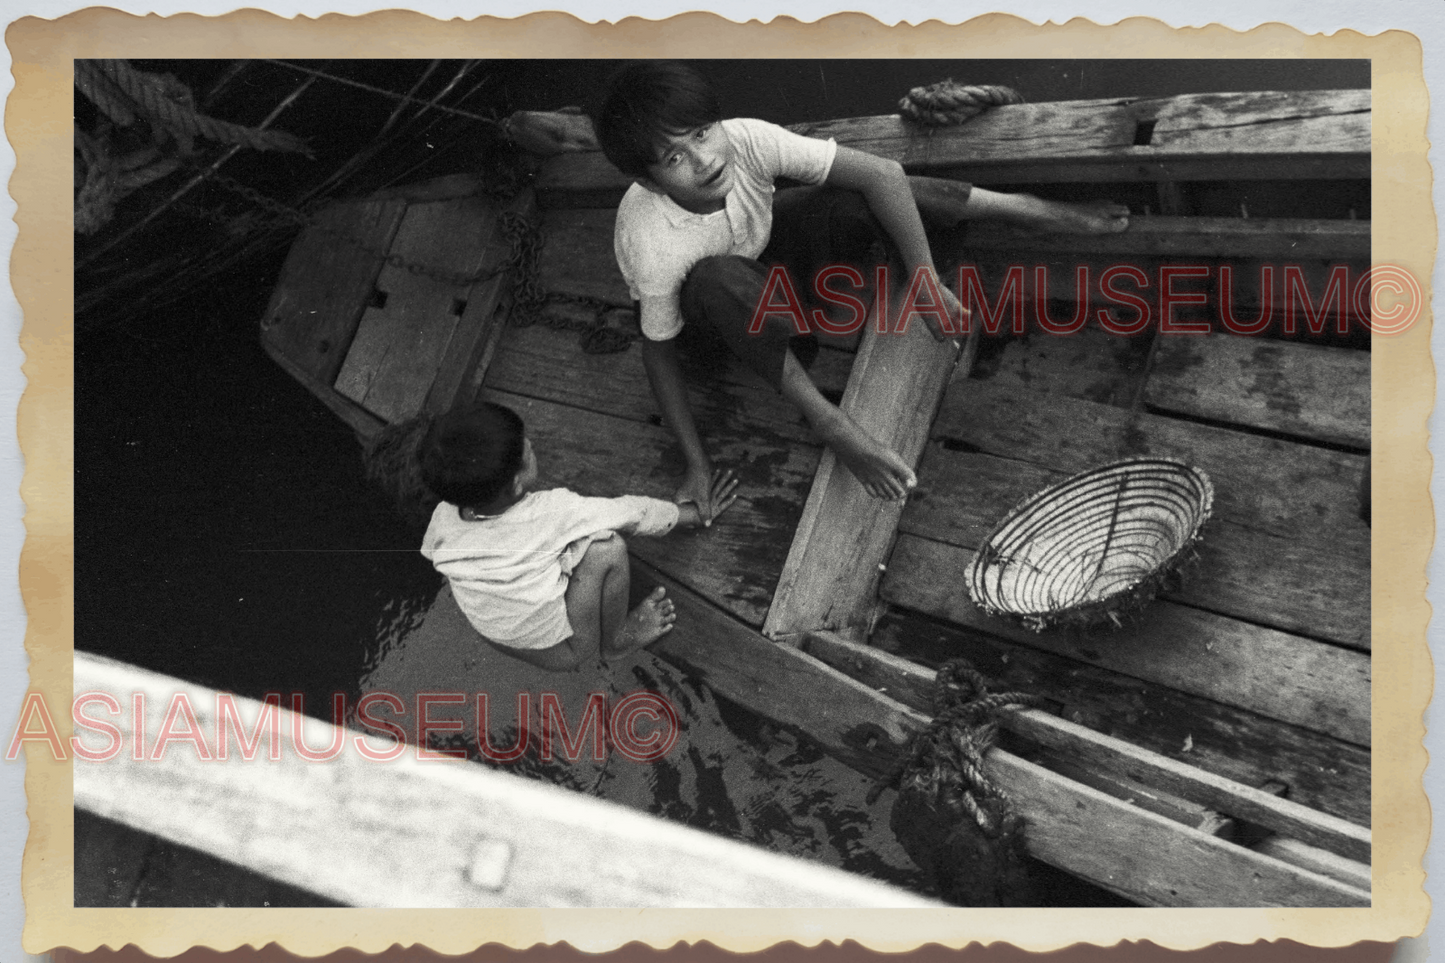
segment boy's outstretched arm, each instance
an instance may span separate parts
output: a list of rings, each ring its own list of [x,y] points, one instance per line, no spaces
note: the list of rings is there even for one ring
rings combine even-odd
[[[905,285],[920,267],[929,271],[946,304],[949,316],[958,321],[963,310],[954,295],[939,281],[928,241],[909,180],[901,165],[895,161],[839,145],[826,184],[857,191],[863,195],[871,211],[899,250],[908,274]],[[929,316],[929,327],[937,340],[944,340],[945,334]]]
[[[679,503],[692,502],[697,505],[702,521],[709,521],[716,512],[712,501],[712,465],[700,439],[688,399],[674,341],[656,341],[645,338],[641,342],[642,358],[652,392],[666,422],[680,443],[687,466],[686,476],[673,499]]]

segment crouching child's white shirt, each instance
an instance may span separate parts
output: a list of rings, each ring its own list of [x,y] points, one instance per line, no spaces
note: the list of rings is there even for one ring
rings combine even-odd
[[[574,634],[566,613],[564,597],[570,575],[593,540],[610,537],[614,531],[627,535],[662,535],[672,530],[679,518],[677,504],[640,495],[611,498],[584,497],[564,488],[530,493],[499,515],[465,521],[456,505],[442,502],[434,511],[420,551],[448,579],[459,607],[477,631],[493,643],[517,649],[548,649]]]

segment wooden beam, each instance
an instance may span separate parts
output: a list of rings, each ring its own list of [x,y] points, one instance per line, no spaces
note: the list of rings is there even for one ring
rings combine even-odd
[[[1283,264],[1317,259],[1333,262],[1356,262],[1368,267],[1371,251],[1371,226],[1368,220],[1280,219],[1224,217],[1134,216],[1123,233],[1104,235],[1037,234],[1010,226],[984,222],[970,226],[966,240],[970,251],[1040,252],[1061,253],[1083,258],[1111,255],[1135,254],[1154,257],[1212,259],[1263,259]]]
[[[1368,179],[1370,170],[1370,91],[1364,90],[1196,94],[1150,99],[1127,98],[1012,105],[993,109],[954,128],[919,128],[895,114],[795,124],[791,129],[899,161],[911,172],[953,177],[981,184],[1058,182],[1274,179]],[[536,187],[546,206],[615,206],[630,182],[595,151],[551,157],[539,170]]]
[[[882,594],[886,600],[944,620],[1150,682],[1161,684],[1365,746],[1370,744],[1371,665],[1369,655],[1157,599],[1119,629],[1101,628],[1088,633],[1064,628],[1035,633],[1006,618],[988,616],[974,606],[962,584],[962,574],[973,561],[973,552],[910,535],[903,535],[891,560]]]
[[[1371,850],[1370,830],[1143,748],[1036,709],[1020,709],[1001,716],[1001,724],[1011,732],[1056,751],[1081,765],[1114,773],[1355,860],[1369,862]],[[927,711],[930,700],[919,697],[931,694],[934,672],[870,646],[853,643],[835,633],[819,632],[806,635],[801,650],[876,688],[885,689],[905,704]]]
[[[1027,822],[1026,845],[1034,856],[1151,905],[1368,905],[1369,893],[1188,828],[1068,780],[996,748],[988,757],[989,774],[1014,800]],[[767,640],[656,570],[640,564],[640,572],[667,588],[678,610],[678,628],[650,648],[656,654],[695,675],[716,692],[781,725],[803,732],[829,753],[873,776],[888,771],[905,750],[909,738],[927,724],[927,718],[797,649]]]
[[[1288,799],[1364,826],[1371,823],[1371,755],[1367,749],[1269,717],[969,629],[947,625],[917,613],[895,608],[886,614],[869,640],[869,647],[933,671],[951,659],[964,658],[1003,688],[1030,692],[1045,698],[1061,717],[1245,785],[1260,786],[1273,782],[1288,786]],[[859,659],[837,667],[921,711],[931,709],[931,687],[914,693],[897,687],[897,674],[882,675],[872,661]]]
[[[776,637],[825,628],[865,632],[873,617],[881,566],[889,555],[904,502],[873,499],[830,450],[825,449],[764,626],[765,635]],[[923,321],[914,317],[904,334],[877,334],[875,318],[870,316],[840,408],[865,431],[897,453],[911,468],[918,464],[932,421],[955,367],[957,349],[952,341],[936,342]],[[901,290],[887,312],[896,318]],[[969,338],[976,345],[979,328]],[[875,299],[874,316],[881,308]]]
[[[922,907],[937,905],[910,893],[828,867],[768,852],[543,783],[458,761],[421,761],[408,749],[386,764],[367,759],[357,750],[358,733],[280,709],[281,759],[272,762],[267,752],[223,763],[200,761],[192,745],[170,747],[161,759],[136,761],[128,748],[107,762],[75,762],[74,801],[82,809],[353,906],[435,909],[489,907]],[[75,654],[76,692],[109,692],[125,707],[138,692],[146,697],[145,732],[156,733],[174,697],[185,696],[194,711],[198,730],[214,751],[218,724],[217,691],[85,653]],[[305,761],[294,748],[297,735],[312,749],[341,743],[341,752],[329,762]],[[263,707],[255,700],[233,697],[243,719],[253,727]],[[135,739],[129,709],[115,719],[125,746]],[[387,748],[387,740],[368,735],[372,748]]]
[[[1214,335],[1202,338],[1167,338],[1162,343],[1144,397],[1145,403],[1157,410],[1252,427],[1313,440],[1365,449],[1371,446],[1371,356],[1368,352],[1308,344],[1261,340],[1227,335]]]

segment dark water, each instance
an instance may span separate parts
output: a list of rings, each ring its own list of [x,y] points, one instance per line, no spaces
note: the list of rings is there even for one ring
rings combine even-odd
[[[352,432],[262,353],[255,331],[285,254],[282,247],[211,279],[164,309],[137,313],[123,300],[105,304],[78,319],[76,339],[76,646],[242,695],[301,692],[317,711],[339,690],[354,701],[364,686],[405,688],[422,680],[449,679],[456,691],[558,688],[501,656],[450,652],[434,601],[442,582],[416,550],[417,536],[362,479],[359,449]],[[869,808],[866,781],[809,746],[712,697],[704,688],[649,657],[609,666],[600,684],[611,693],[651,687],[667,694],[684,712],[685,737],[664,764],[537,768],[533,774],[717,832],[917,888],[926,885],[887,832],[887,797]],[[1368,63],[919,61],[799,62],[704,62],[698,66],[724,90],[726,112],[782,122],[887,112],[908,87],[945,78],[1015,86],[1033,101],[1220,90],[1368,87]],[[494,62],[468,109],[552,108],[583,100],[613,67],[605,62]],[[390,110],[357,92],[333,90],[297,105],[293,120],[323,160],[353,154]],[[477,143],[439,137],[453,127],[425,127],[348,185],[356,194],[404,171],[415,181],[475,166]],[[216,233],[182,221],[166,222],[122,248],[134,268],[177,247],[219,243]],[[316,178],[302,162],[242,156],[233,172],[277,196],[288,197],[287,178]],[[247,96],[263,110],[282,95],[260,74],[217,106],[217,112],[246,122]],[[379,64],[366,79],[394,89],[407,86],[416,65]],[[1099,894],[1059,890],[1056,902],[1088,902]],[[198,77],[220,69],[210,64],[191,67]],[[77,290],[95,279],[81,273]]]

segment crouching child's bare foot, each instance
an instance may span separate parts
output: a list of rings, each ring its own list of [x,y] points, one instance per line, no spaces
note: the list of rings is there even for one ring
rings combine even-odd
[[[631,651],[645,647],[671,631],[676,619],[675,606],[671,599],[667,598],[663,587],[659,586],[645,599],[628,613],[612,647],[617,652]]]

